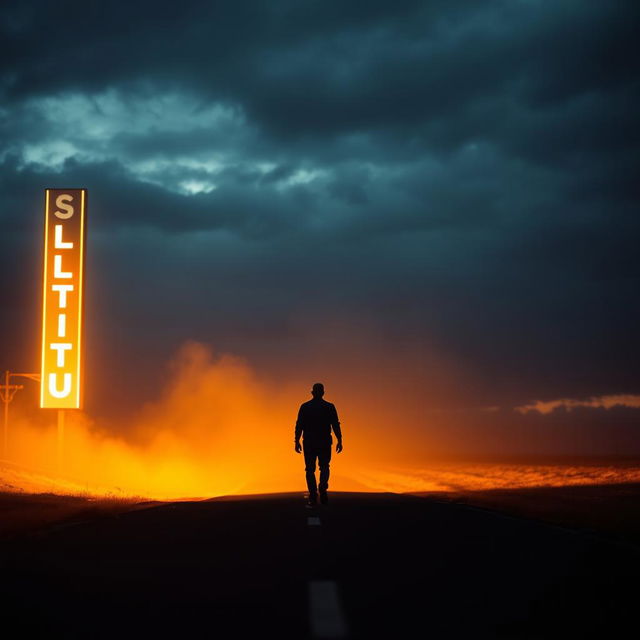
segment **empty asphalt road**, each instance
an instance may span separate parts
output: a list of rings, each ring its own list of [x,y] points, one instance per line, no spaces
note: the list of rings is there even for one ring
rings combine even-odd
[[[307,509],[303,494],[294,493],[163,504],[111,518],[56,528],[0,544],[0,629],[14,629],[11,637],[62,638],[257,638],[267,634],[279,638],[562,638],[621,637],[625,624],[635,625],[640,555],[633,547],[614,544],[592,536],[477,509],[413,496],[390,494],[332,493],[330,505]]]

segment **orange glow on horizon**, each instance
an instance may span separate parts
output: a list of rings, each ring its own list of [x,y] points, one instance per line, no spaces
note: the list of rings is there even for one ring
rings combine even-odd
[[[10,485],[29,491],[148,497],[158,499],[203,498],[222,495],[306,491],[303,457],[293,451],[294,424],[299,404],[308,398],[309,388],[301,383],[278,384],[260,377],[244,359],[229,355],[215,355],[205,344],[186,342],[173,362],[170,380],[158,398],[129,419],[115,425],[102,424],[79,410],[67,415],[64,470],[61,478],[56,471],[56,430],[50,415],[28,419],[15,413],[11,459],[19,467],[9,471],[0,464],[0,487]],[[437,461],[414,455],[417,444],[397,427],[408,420],[394,407],[395,423],[374,404],[346,404],[338,384],[327,385],[327,399],[336,402],[344,436],[344,453],[335,454],[335,440],[331,463],[330,491],[389,491],[394,492],[447,491],[640,481],[640,465],[621,467],[602,465],[504,464]]]

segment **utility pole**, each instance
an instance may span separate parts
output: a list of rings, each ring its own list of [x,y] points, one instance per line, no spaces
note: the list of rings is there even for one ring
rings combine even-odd
[[[17,391],[23,389],[24,385],[17,385],[11,384],[11,377],[22,377],[38,381],[40,380],[40,374],[34,373],[12,373],[7,370],[4,376],[4,384],[0,384],[0,398],[4,405],[3,434],[3,445],[2,454],[4,459],[8,459],[8,442],[9,420],[9,405],[13,399]]]

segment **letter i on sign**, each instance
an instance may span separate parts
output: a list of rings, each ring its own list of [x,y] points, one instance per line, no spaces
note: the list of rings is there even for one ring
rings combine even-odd
[[[43,265],[41,382],[41,408],[65,409],[80,408],[82,397],[83,321],[84,276],[87,196],[86,189],[46,189],[45,194],[45,215]]]

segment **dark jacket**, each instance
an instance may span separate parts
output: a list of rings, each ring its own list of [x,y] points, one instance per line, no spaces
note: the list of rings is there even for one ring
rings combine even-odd
[[[300,407],[295,428],[295,439],[298,440],[302,434],[305,443],[316,444],[332,444],[331,431],[332,427],[335,434],[339,441],[342,439],[341,431],[337,413],[335,406],[321,398],[314,398],[302,404]]]

